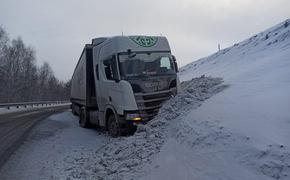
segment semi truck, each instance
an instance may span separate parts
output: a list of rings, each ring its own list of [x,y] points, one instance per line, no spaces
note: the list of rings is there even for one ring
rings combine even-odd
[[[167,38],[162,36],[116,36],[112,37],[102,37],[93,39],[91,44],[86,44],[82,52],[73,74],[71,84],[71,105],[72,113],[79,116],[79,122],[80,126],[86,128],[92,125],[103,127],[113,138],[132,131],[137,123],[145,123],[152,119],[157,115],[160,108],[164,102],[177,94],[180,90],[180,84],[177,72],[178,68],[176,60],[171,51]]]

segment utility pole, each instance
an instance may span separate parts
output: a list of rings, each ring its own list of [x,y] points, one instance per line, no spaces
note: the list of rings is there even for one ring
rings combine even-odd
[[[218,44],[218,53],[220,50],[220,44]]]

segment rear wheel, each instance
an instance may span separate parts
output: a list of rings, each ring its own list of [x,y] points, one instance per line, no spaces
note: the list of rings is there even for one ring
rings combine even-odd
[[[90,127],[89,114],[89,113],[84,107],[80,109],[79,122],[80,126],[84,128],[88,128]]]
[[[120,127],[118,122],[117,119],[116,119],[114,114],[111,114],[108,119],[108,129],[109,135],[113,137],[117,137],[120,136]]]

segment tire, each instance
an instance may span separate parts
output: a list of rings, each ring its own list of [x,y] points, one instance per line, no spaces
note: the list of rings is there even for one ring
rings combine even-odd
[[[80,109],[79,121],[79,125],[84,128],[88,128],[90,127],[89,114],[89,113],[84,107]]]
[[[111,114],[108,119],[108,132],[110,136],[115,138],[116,137],[120,136],[120,127],[118,122],[114,114]]]

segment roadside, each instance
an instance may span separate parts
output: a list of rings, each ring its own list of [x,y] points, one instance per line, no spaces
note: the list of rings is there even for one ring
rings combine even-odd
[[[19,179],[23,180],[40,179],[44,180],[49,179],[66,179],[62,173],[68,170],[67,164],[76,159],[85,153],[93,153],[105,143],[108,138],[107,136],[93,129],[84,129],[79,127],[78,122],[78,118],[72,115],[71,112],[66,112],[51,116],[36,126],[31,132],[21,147],[13,154],[9,160],[0,171],[0,179],[3,180]],[[68,155],[70,155],[75,159],[63,158]]]
[[[22,143],[31,130],[37,123],[53,114],[61,112],[68,109],[69,106],[63,105],[64,106],[50,107],[38,109],[32,109],[28,111],[21,111],[13,112],[5,114],[0,114],[0,169],[13,153]]]

